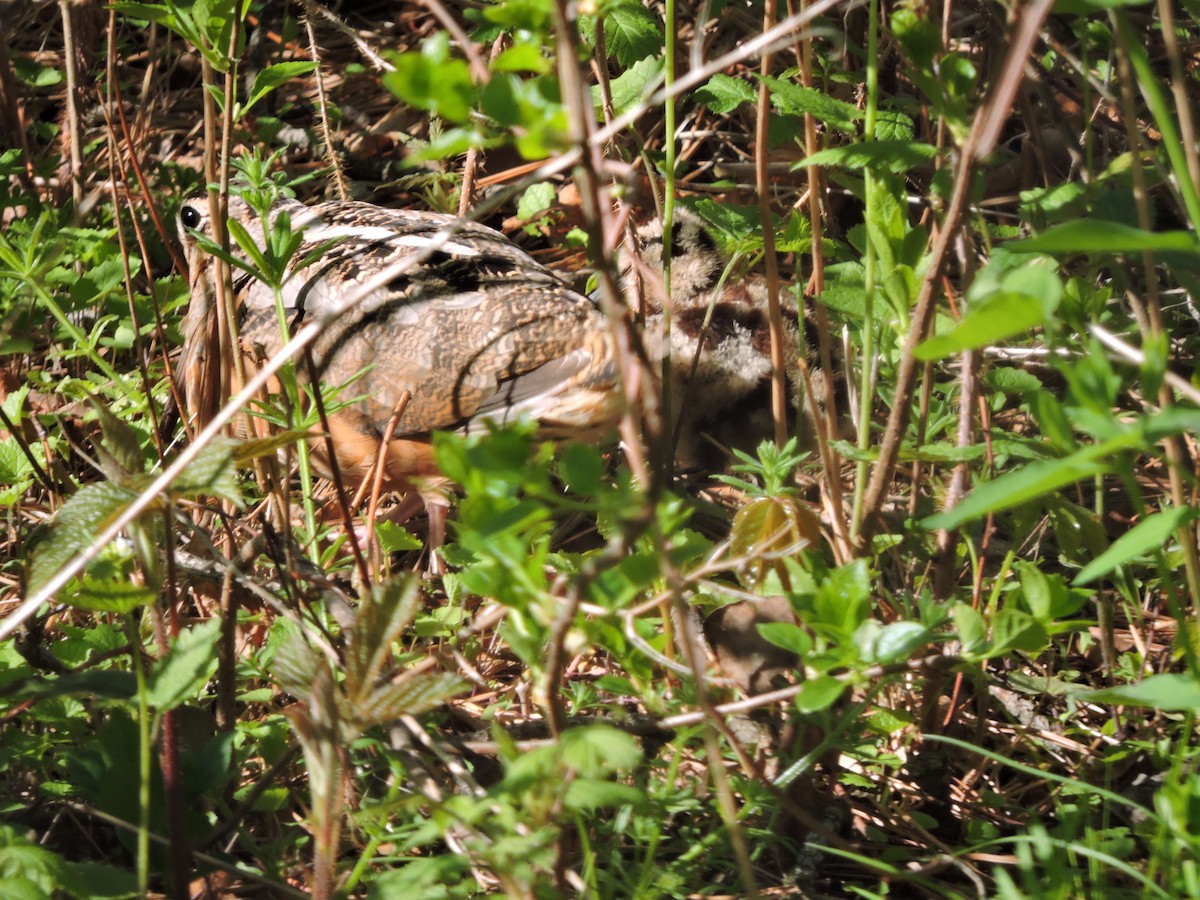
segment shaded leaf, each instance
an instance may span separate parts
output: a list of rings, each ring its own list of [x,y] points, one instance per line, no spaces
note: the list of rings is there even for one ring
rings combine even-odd
[[[214,618],[183,631],[172,644],[167,655],[156,662],[152,668],[147,689],[147,702],[160,712],[171,709],[196,696],[200,689],[215,674],[217,663],[216,644],[220,634],[221,620]]]
[[[1165,673],[1151,676],[1135,684],[1081,693],[1078,698],[1089,702],[1144,707],[1165,710],[1192,710],[1200,707],[1200,680],[1191,674]]]
[[[1072,584],[1081,585],[1086,584],[1109,573],[1134,558],[1161,548],[1170,541],[1177,530],[1200,516],[1200,510],[1190,506],[1169,506],[1158,512],[1148,516],[1112,543],[1108,549],[1081,570]]]
[[[47,537],[36,547],[30,567],[29,590],[36,590],[46,583],[68,562],[94,541],[105,528],[123,512],[136,496],[133,491],[112,482],[103,482],[84,486],[71,497],[56,514]]]

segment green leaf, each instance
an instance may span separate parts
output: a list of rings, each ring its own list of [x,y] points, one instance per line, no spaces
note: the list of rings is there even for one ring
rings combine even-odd
[[[1165,673],[1151,676],[1136,684],[1080,693],[1077,697],[1088,702],[1154,708],[1154,709],[1187,711],[1200,707],[1200,680],[1192,674]]]
[[[121,614],[130,612],[138,607],[152,603],[157,596],[157,592],[143,584],[139,584],[126,580],[99,578],[84,576],[73,583],[69,591],[61,598],[75,608],[93,611]]]
[[[841,695],[844,690],[848,687],[847,683],[831,675],[821,675],[804,682],[794,701],[799,712],[807,715],[822,711],[832,705]]]
[[[986,624],[981,614],[968,604],[957,602],[952,607],[952,616],[955,624],[963,655],[968,657],[981,655],[987,644]]]
[[[802,659],[813,650],[813,637],[802,627],[792,623],[782,622],[759,622],[756,627],[759,634],[770,643],[776,646],[792,652]]]
[[[415,551],[422,549],[424,545],[418,537],[394,522],[384,520],[376,521],[374,532],[380,544],[382,550],[386,553]]]
[[[747,81],[722,74],[715,74],[707,83],[696,90],[692,95],[693,99],[705,106],[715,114],[724,115],[747,103],[753,104],[757,99],[757,91]]]
[[[1087,602],[1088,592],[1071,590],[1060,575],[1042,572],[1036,565],[1023,561],[1017,561],[1015,567],[1021,582],[1022,594],[1031,613],[1039,621],[1048,626],[1054,621],[1071,615],[1076,612]]]
[[[645,793],[631,785],[620,784],[598,779],[581,778],[571,780],[567,786],[563,804],[567,810],[585,812],[623,806],[632,806],[642,803],[645,799]]]
[[[84,486],[71,497],[56,514],[47,537],[36,547],[30,567],[29,590],[36,590],[46,583],[69,561],[92,543],[107,526],[123,512],[136,496],[134,492],[113,482],[102,482]]]
[[[604,18],[606,46],[610,54],[623,66],[630,66],[638,61],[661,53],[664,43],[664,37],[654,14],[639,2],[624,2],[611,10]]]
[[[642,761],[642,751],[637,741],[632,735],[608,725],[591,725],[567,730],[559,737],[563,763],[584,777],[601,777],[617,771],[631,769]]]
[[[918,360],[927,361],[941,359],[968,349],[976,349],[994,344],[1009,337],[1026,332],[1043,322],[1042,303],[1036,297],[1014,294],[995,294],[978,307],[974,307],[948,332],[927,339],[915,348],[914,355]]]
[[[1159,512],[1149,515],[1130,530],[1117,539],[1105,552],[1082,569],[1073,581],[1075,585],[1087,584],[1105,575],[1134,558],[1161,548],[1170,542],[1175,532],[1200,516],[1200,510],[1190,506],[1168,506]]]
[[[867,614],[871,593],[871,581],[866,560],[858,559],[835,570],[821,586],[813,600],[814,624],[818,623],[831,626],[843,632],[848,637],[861,623]]]
[[[537,74],[544,74],[552,70],[552,64],[545,56],[541,48],[532,43],[518,43],[504,51],[491,63],[490,68],[493,73],[516,73],[527,72]]]
[[[559,474],[568,488],[574,493],[584,496],[596,496],[605,490],[605,465],[604,458],[596,447],[576,442],[568,442],[559,449],[557,464]]]
[[[1098,12],[1127,7],[1133,7],[1147,4],[1151,0],[1059,0],[1054,4],[1053,15],[1072,15],[1085,16]]]
[[[929,629],[918,622],[908,621],[898,621],[882,626],[873,619],[868,619],[859,629],[864,639],[859,645],[862,658],[865,662],[887,664],[907,659],[915,652],[929,643],[931,636]],[[876,628],[863,630],[873,624]],[[856,631],[856,643],[860,635]]]
[[[643,102],[661,82],[662,74],[662,60],[654,56],[648,56],[628,67],[626,71],[610,82],[610,89],[614,111],[619,114]],[[601,97],[599,86],[593,86],[593,102],[600,105]]]
[[[170,710],[195,697],[206,682],[212,678],[217,666],[216,645],[220,635],[221,621],[217,617],[183,631],[172,644],[166,656],[156,662],[152,668],[147,689],[147,703],[160,712]]]
[[[935,146],[924,143],[905,140],[886,140],[884,141],[862,142],[818,151],[795,164],[793,170],[814,166],[845,169],[855,171],[867,169],[887,171],[899,174],[927,163],[936,158],[939,152]]]
[[[441,58],[441,49],[434,44],[433,39],[428,39],[425,44],[428,51],[411,51],[391,58],[396,70],[383,74],[381,82],[394,95],[405,102],[430,111],[454,123],[466,124],[475,100],[475,91],[467,63],[461,59]]]
[[[1121,451],[1138,445],[1144,439],[1139,429],[1132,429],[1101,443],[1088,446],[1064,458],[1033,463],[978,486],[954,508],[921,520],[920,527],[931,530],[957,528],[962,524],[994,512],[1015,507],[1083,479],[1108,471],[1107,458]]]
[[[949,332],[930,338],[917,347],[914,355],[921,360],[939,359],[962,351],[991,345],[1039,326],[1058,307],[1063,291],[1062,283],[1056,272],[1041,266],[1029,266],[1004,273],[997,290],[980,298],[973,298],[966,314]]]
[[[1170,251],[1195,254],[1200,252],[1200,237],[1189,231],[1150,232],[1112,221],[1096,219],[1080,219],[1055,226],[1032,238],[1010,242],[1004,245],[1010,252],[1031,252],[1053,254],[1075,253],[1088,254],[1133,254],[1148,251]]]
[[[1049,636],[1044,626],[1029,614],[1013,608],[1005,607],[997,612],[992,621],[992,636],[989,656],[1000,656],[1014,650],[1036,653],[1044,649],[1049,644]]]
[[[258,71],[246,102],[239,112],[244,116],[249,110],[269,93],[294,78],[307,75],[316,70],[316,63],[311,61],[291,61],[270,65]]]
[[[784,115],[799,116],[810,113],[819,121],[834,129],[851,133],[858,131],[858,122],[865,114],[852,104],[832,98],[821,92],[784,79],[768,77],[763,79],[769,87],[772,105]]]
[[[217,436],[201,450],[194,460],[187,465],[170,490],[174,496],[192,499],[207,496],[228,500],[240,507],[242,502],[241,490],[237,478],[236,461],[242,451],[241,442],[229,437]]]
[[[527,220],[533,219],[536,215],[555,206],[556,196],[555,186],[547,182],[543,182],[532,185],[524,191],[518,203],[517,214],[520,219]]]

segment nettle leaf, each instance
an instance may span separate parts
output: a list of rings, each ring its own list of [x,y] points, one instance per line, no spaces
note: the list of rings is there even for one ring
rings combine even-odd
[[[156,591],[143,584],[137,584],[125,579],[112,579],[83,576],[72,584],[69,593],[65,593],[61,598],[75,608],[99,612],[108,612],[122,614],[130,612],[138,607],[152,603],[157,595]]]
[[[403,716],[423,713],[463,692],[468,685],[465,680],[451,673],[432,673],[413,677],[395,684],[386,684],[376,688],[366,697],[351,702],[345,716],[362,726],[392,722]]]
[[[220,634],[221,620],[214,618],[181,632],[166,656],[156,662],[151,671],[147,692],[147,702],[158,711],[170,710],[195,697],[201,688],[215,674],[218,658],[215,650]]]
[[[884,140],[886,141],[863,142],[819,151],[794,164],[793,170],[814,166],[844,168],[848,170],[877,169],[899,174],[936,159],[939,152],[935,146],[924,143],[905,140]]]
[[[202,496],[211,496],[226,499],[240,506],[242,499],[237,477],[236,462],[242,443],[230,437],[218,436],[202,449],[198,455],[184,470],[173,486],[172,493],[177,496],[193,499]]]
[[[120,515],[137,496],[135,492],[113,482],[103,482],[84,486],[71,497],[56,514],[47,537],[37,546],[30,567],[29,590],[36,590],[46,583],[69,561],[92,543],[109,524]]]
[[[772,105],[784,115],[801,116],[810,113],[819,121],[834,129],[854,134],[858,129],[858,122],[865,114],[852,104],[832,98],[821,92],[784,79],[768,77],[763,79],[769,87]]]
[[[1149,515],[1130,530],[1117,539],[1107,550],[1080,571],[1072,584],[1079,585],[1086,584],[1106,575],[1131,560],[1162,548],[1171,541],[1177,531],[1200,516],[1200,509],[1189,506],[1168,506],[1159,512]]]
[[[639,2],[624,2],[610,10],[604,18],[606,44],[610,54],[623,66],[630,66],[638,61],[661,53],[665,42],[657,19],[651,11]]]
[[[691,97],[706,107],[712,112],[719,115],[725,115],[745,104],[754,104],[757,99],[757,93],[754,87],[747,81],[722,74],[715,74],[707,83],[696,90]]]
[[[619,114],[639,104],[651,95],[662,79],[662,60],[654,56],[648,56],[628,67],[619,77],[610,81],[610,89],[614,111]],[[602,102],[599,86],[593,86],[593,101],[598,105]]]

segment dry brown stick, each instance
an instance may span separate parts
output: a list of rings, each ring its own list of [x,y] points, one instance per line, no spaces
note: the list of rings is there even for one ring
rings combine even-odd
[[[779,300],[779,276],[775,248],[774,222],[771,209],[770,184],[768,169],[768,125],[770,104],[768,80],[773,52],[768,48],[760,59],[761,78],[757,109],[755,159],[755,175],[762,235],[768,302],[768,321],[772,370],[771,391],[771,405],[776,445],[781,448],[788,440],[786,369],[782,312]],[[766,3],[764,15],[763,32],[768,34],[775,25],[775,4]]]

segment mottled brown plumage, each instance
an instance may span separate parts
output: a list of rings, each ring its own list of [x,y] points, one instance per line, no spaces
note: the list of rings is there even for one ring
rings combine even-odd
[[[711,457],[704,434],[725,446],[749,451],[773,436],[770,403],[772,372],[767,283],[760,274],[735,274],[720,285],[721,276],[729,263],[699,217],[685,208],[676,208],[671,244],[671,309],[670,344],[673,393],[680,438],[676,455],[682,466],[720,467]],[[818,365],[814,325],[806,308],[802,316],[792,289],[786,287],[780,294],[784,345],[785,375],[793,410],[801,411],[809,435],[814,414],[806,398],[800,370],[800,358],[808,360],[819,411],[823,408],[825,375]],[[665,292],[662,282],[663,230],[661,222],[651,221],[638,230],[640,267],[650,312],[646,323],[650,336],[661,335]]]
[[[304,236],[282,293],[289,331],[356,296],[368,282],[376,285],[359,302],[329,323],[311,347],[318,379],[328,386],[352,383],[340,397],[362,398],[329,418],[339,468],[351,482],[361,481],[371,468],[388,421],[407,393],[408,399],[387,450],[383,484],[386,489],[410,489],[412,480],[435,474],[429,438],[434,431],[470,431],[486,419],[502,423],[523,414],[537,421],[547,438],[594,438],[612,428],[620,417],[613,360],[603,316],[592,302],[572,290],[503,235],[477,223],[434,213],[387,209],[367,203],[334,201],[309,207],[287,199],[272,205],[271,221],[287,212],[293,231]],[[212,258],[203,253],[192,233],[211,234],[208,197],[188,199],[180,211],[180,231],[189,259],[192,298],[180,367],[186,405],[201,422],[208,420],[229,389],[232,357],[217,354]],[[236,269],[233,276],[241,355],[251,371],[283,345],[272,289],[247,273]],[[231,196],[228,211],[262,246],[263,226],[244,201]]]

